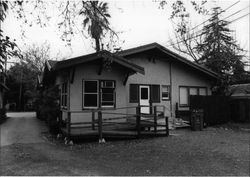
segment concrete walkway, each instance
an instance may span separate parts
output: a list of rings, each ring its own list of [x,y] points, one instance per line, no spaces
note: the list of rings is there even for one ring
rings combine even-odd
[[[41,132],[46,131],[45,123],[41,121],[35,117],[35,113],[33,112],[20,112],[18,113],[7,113],[8,119],[4,123],[0,125],[0,147],[10,145],[16,143],[35,143],[44,142],[43,138],[42,140]]]

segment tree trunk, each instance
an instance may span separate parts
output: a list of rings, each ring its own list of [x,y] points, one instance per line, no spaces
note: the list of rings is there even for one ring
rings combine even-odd
[[[96,48],[96,52],[99,52],[100,50],[100,42],[98,38],[95,38]]]

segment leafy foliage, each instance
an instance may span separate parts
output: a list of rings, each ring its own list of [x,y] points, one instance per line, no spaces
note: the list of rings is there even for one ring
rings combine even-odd
[[[8,58],[14,56],[18,56],[18,52],[16,43],[14,42],[16,41],[11,41],[9,36],[5,36],[3,33],[3,30],[0,29],[0,72],[3,72],[4,68],[4,66],[6,63]],[[8,6],[7,1],[0,1],[0,23],[2,23],[6,17],[7,9],[8,11]]]
[[[244,50],[239,46],[232,36],[232,31],[228,27],[229,22],[224,20],[220,20],[218,15],[221,10],[219,7],[213,9],[212,19],[210,19],[208,24],[204,26],[203,30],[204,36],[202,43],[199,43],[196,48],[197,50],[202,56],[199,60],[199,63],[206,65],[207,67],[221,75],[221,79],[219,85],[223,88],[218,92],[222,93],[224,88],[226,88],[229,83],[236,79],[239,79],[245,75],[244,66],[242,59]]]
[[[41,74],[45,61],[49,59],[49,50],[50,50],[49,46],[45,44],[46,45],[40,46],[32,45],[25,51],[22,54],[23,57],[20,63],[17,63],[11,67],[10,68],[7,73],[7,84],[10,90],[9,91],[6,96],[7,101],[16,103],[19,109],[23,111],[25,105],[29,99],[30,100],[35,99],[36,93],[37,76]]]
[[[83,21],[83,25],[85,28],[87,27],[88,32],[93,39],[95,40],[96,46],[96,50],[97,52],[100,51],[100,41],[103,36],[105,31],[110,31],[114,33],[116,33],[108,26],[110,25],[109,22],[108,18],[110,18],[111,17],[109,13],[108,12],[108,5],[105,1],[105,3],[97,1],[88,1],[84,2],[84,0],[82,3],[83,7],[79,14],[85,16],[85,18]]]
[[[51,133],[55,133],[55,134],[59,133],[60,129],[59,128],[59,124],[58,119],[60,115],[60,108],[59,101],[60,97],[59,93],[60,93],[59,89],[57,86],[53,86],[49,88],[44,90],[41,92],[39,92],[36,98],[36,103],[37,109],[36,107],[37,117],[39,118],[46,121],[48,126]]]

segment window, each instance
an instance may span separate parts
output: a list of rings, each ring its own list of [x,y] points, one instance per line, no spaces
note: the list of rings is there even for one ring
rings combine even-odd
[[[162,100],[169,100],[170,98],[170,86],[164,85],[162,85]]]
[[[115,81],[111,81],[105,80],[99,82],[98,80],[86,80],[84,81],[83,82],[83,108],[89,108],[108,107],[115,107]]]
[[[180,96],[179,94],[180,98],[180,101],[179,99],[180,103],[179,102],[180,106],[188,106],[188,95],[189,97],[188,91],[188,87],[180,87]]]
[[[205,88],[199,88],[199,95],[205,96],[206,94],[207,96],[207,89]]]
[[[192,95],[198,95],[198,88],[190,88],[189,90],[189,94]]]
[[[140,99],[148,100],[149,89],[147,88],[141,88],[141,98]]]
[[[203,96],[207,95],[207,88],[205,87],[189,87],[181,86],[179,89],[180,93],[179,94],[179,102],[180,106],[188,106],[189,104],[189,96],[192,95],[205,95]]]
[[[160,85],[152,85],[150,86],[151,96],[151,102],[154,103],[160,103]]]
[[[68,86],[67,82],[66,82],[62,84],[61,93],[61,106],[62,108],[66,108],[67,107],[67,103],[68,95],[67,97],[68,93]]]
[[[101,107],[115,107],[115,82],[113,81],[101,81],[101,87],[100,91],[101,99],[100,98],[101,102]]]
[[[98,81],[94,80],[87,80],[83,81],[83,106],[86,108],[97,108],[98,106]]]

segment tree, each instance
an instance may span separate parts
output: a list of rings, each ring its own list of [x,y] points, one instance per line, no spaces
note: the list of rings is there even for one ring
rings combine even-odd
[[[17,46],[15,42],[16,41],[11,41],[9,36],[5,36],[3,33],[3,30],[0,29],[0,75],[5,75],[4,72],[5,74],[4,68],[6,68],[7,60],[10,57],[19,55],[18,54]],[[4,21],[6,17],[6,13],[8,9],[8,5],[6,1],[0,1],[0,25]],[[2,82],[6,82],[4,80],[4,78]]]
[[[212,19],[210,17],[208,24],[203,27],[202,31],[204,35],[203,41],[196,46],[197,52],[201,53],[201,58],[199,59],[199,63],[203,64],[215,72],[221,75],[220,84],[219,82],[220,89],[220,94],[226,88],[229,83],[238,78],[238,79],[245,74],[244,68],[244,64],[242,60],[244,50],[239,46],[232,36],[232,31],[228,28],[229,22],[224,20],[220,20],[219,15],[218,15],[221,11],[221,7],[217,7],[213,9]]]
[[[111,16],[108,12],[108,3],[101,2],[97,1],[82,1],[78,0],[56,1],[46,1],[42,0],[26,1],[22,0],[13,2],[9,1],[5,4],[9,4],[13,13],[18,20],[22,21],[22,26],[32,26],[35,24],[40,25],[40,27],[46,27],[49,23],[52,18],[57,21],[57,26],[60,33],[62,41],[66,42],[66,45],[71,46],[72,39],[75,34],[79,34],[83,36],[87,39],[89,37],[84,34],[86,29],[89,36],[95,40],[96,45],[95,46],[96,50],[100,50],[100,42],[105,36],[109,36],[110,38],[107,43],[115,44],[117,42],[114,36],[119,39],[117,34],[111,28],[108,20]],[[55,18],[48,9],[52,8],[58,10],[59,15]],[[22,35],[25,36],[25,31],[22,27]],[[53,20],[53,25],[55,24]]]
[[[160,7],[164,8],[165,6],[170,4],[172,10],[171,14],[170,19],[172,23],[174,31],[174,37],[169,40],[171,46],[176,50],[182,53],[191,57],[194,61],[194,62],[198,63],[198,61],[201,56],[195,49],[197,45],[197,44],[201,43],[202,37],[200,33],[200,31],[194,30],[195,28],[194,26],[193,29],[191,24],[190,17],[190,11],[192,11],[196,12],[195,15],[208,15],[209,12],[206,6],[207,2],[207,0],[203,0],[198,2],[194,1],[190,1],[176,0],[168,2],[168,1],[163,0],[161,1],[160,2]],[[191,5],[192,8],[187,8],[188,5]]]
[[[100,41],[104,35],[104,32],[109,30],[113,32],[113,31],[109,26],[109,22],[108,18],[110,18],[111,17],[109,13],[108,12],[108,4],[106,3],[101,2],[97,1],[88,1],[86,2],[82,1],[83,7],[79,14],[85,16],[85,18],[83,21],[83,26],[88,28],[87,29],[89,34],[95,41],[96,51],[99,52],[100,50]]]
[[[14,102],[18,106],[19,110],[23,110],[25,105],[29,100],[33,100],[36,96],[36,92],[37,76],[41,74],[42,73],[44,64],[46,60],[50,59],[49,57],[49,53],[50,49],[49,45],[45,44],[41,46],[37,46],[33,44],[25,51],[22,54],[23,57],[20,63],[17,63],[8,70],[7,75],[7,84],[10,90],[9,91],[6,96],[6,99],[10,102]]]

